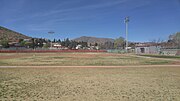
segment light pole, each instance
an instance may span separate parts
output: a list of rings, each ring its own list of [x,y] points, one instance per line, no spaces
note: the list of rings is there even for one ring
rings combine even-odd
[[[56,32],[50,31],[49,30],[48,34],[54,34]],[[52,48],[52,40],[51,42],[51,50]]]
[[[128,27],[129,17],[127,17],[125,18],[126,30],[126,52],[128,52]]]

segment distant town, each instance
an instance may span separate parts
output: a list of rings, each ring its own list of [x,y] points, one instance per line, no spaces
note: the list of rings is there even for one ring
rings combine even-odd
[[[48,50],[104,50],[108,52],[115,52],[122,53],[129,52],[127,53],[146,54],[153,54],[172,55],[180,55],[180,32],[179,32],[172,34],[170,33],[168,41],[164,41],[160,39],[155,39],[150,42],[128,42],[128,47],[126,47],[126,42],[125,38],[121,37],[117,38],[118,39],[102,38],[90,37],[86,36],[82,36],[82,37],[70,40],[71,39],[67,38],[63,40],[58,39],[58,38],[53,40],[42,38],[33,38],[11,30],[3,27],[0,27],[0,50]],[[129,50],[127,51],[124,50]]]

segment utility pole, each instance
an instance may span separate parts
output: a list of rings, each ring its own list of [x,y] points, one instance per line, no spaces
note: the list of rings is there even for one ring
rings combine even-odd
[[[56,32],[51,31],[47,33],[51,34],[54,34]],[[51,42],[51,48],[49,49],[52,49],[52,39]]]
[[[128,27],[129,17],[127,17],[125,18],[126,30],[126,52],[128,52]]]

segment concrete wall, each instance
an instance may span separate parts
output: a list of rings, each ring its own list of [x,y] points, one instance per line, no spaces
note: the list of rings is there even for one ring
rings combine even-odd
[[[136,47],[135,49],[135,53],[138,54],[159,54],[160,52],[161,47],[159,46],[150,46],[148,47]],[[144,52],[143,53],[142,48],[144,48]]]
[[[159,54],[160,52],[161,46],[150,46],[149,49],[149,54]]]
[[[138,54],[149,54],[149,47],[136,47],[135,49],[135,53]],[[144,51],[142,51],[143,48]]]

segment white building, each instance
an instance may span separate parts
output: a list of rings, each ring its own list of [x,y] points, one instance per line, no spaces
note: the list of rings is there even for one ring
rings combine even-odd
[[[81,49],[82,47],[82,45],[78,45],[77,44],[76,49]]]
[[[145,46],[139,46],[135,47],[135,53],[138,54],[159,54],[160,52],[161,46],[149,46],[145,45],[147,46],[143,45]]]

